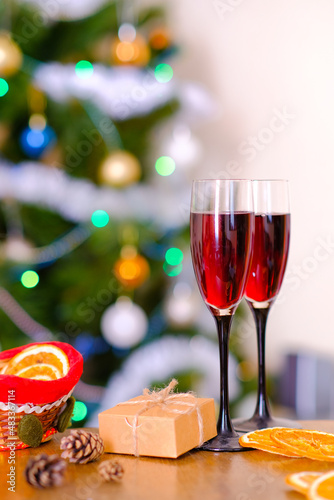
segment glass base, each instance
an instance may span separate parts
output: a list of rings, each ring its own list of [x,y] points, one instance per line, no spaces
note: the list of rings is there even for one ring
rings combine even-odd
[[[204,443],[199,449],[204,451],[225,452],[239,452],[252,450],[252,448],[248,448],[244,447],[239,444],[239,437],[241,436],[235,433],[232,435],[218,435],[212,439]]]
[[[299,429],[303,427],[297,422],[292,420],[279,418],[254,416],[251,418],[246,420],[241,418],[237,419],[233,419],[233,425],[236,431],[244,433],[251,432],[257,430],[274,427],[278,427],[297,428]]]

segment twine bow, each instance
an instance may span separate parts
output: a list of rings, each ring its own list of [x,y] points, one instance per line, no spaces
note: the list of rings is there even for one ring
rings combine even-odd
[[[169,412],[182,415],[189,414],[196,410],[199,433],[199,442],[198,447],[202,444],[204,440],[203,421],[199,406],[196,398],[194,394],[190,392],[186,393],[174,393],[173,391],[178,383],[177,379],[173,379],[166,388],[158,391],[151,391],[147,388],[144,389],[143,394],[146,398],[146,399],[135,401],[129,401],[119,404],[134,405],[145,405],[135,414],[132,425],[133,445],[134,455],[139,457],[138,448],[138,424],[139,416],[148,410],[154,407],[158,407]],[[169,407],[171,405],[187,406],[187,409],[183,410]]]

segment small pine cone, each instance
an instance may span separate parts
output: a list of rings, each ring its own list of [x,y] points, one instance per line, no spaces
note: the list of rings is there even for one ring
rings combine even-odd
[[[65,451],[60,455],[64,458],[69,458],[69,461],[73,463],[84,464],[97,459],[104,453],[104,447],[102,439],[97,434],[78,429],[73,429],[68,436],[66,436],[61,439],[60,448]]]
[[[100,463],[98,467],[98,471],[99,473],[105,481],[119,481],[123,478],[124,471],[123,467],[117,462],[112,462],[111,460],[107,460]]]
[[[67,465],[65,461],[56,455],[48,455],[44,453],[30,458],[25,469],[24,474],[26,479],[29,484],[37,488],[45,488],[54,486],[58,486],[62,483]]]

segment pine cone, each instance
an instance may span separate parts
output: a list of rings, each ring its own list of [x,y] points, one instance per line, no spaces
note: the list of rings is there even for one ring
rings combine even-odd
[[[37,488],[45,488],[54,486],[58,486],[62,483],[67,465],[65,461],[56,455],[48,455],[44,453],[33,457],[31,457],[28,462],[24,472],[27,482],[31,485]]]
[[[118,462],[114,462],[110,460],[106,460],[108,461],[103,461],[98,467],[98,471],[99,473],[105,481],[120,481],[122,478],[124,473],[124,469],[123,468]]]
[[[69,458],[69,461],[73,463],[84,464],[88,462],[93,461],[100,457],[104,451],[104,447],[102,439],[97,434],[82,430],[74,429],[66,436],[61,439],[60,448],[65,451],[60,455],[64,458]]]

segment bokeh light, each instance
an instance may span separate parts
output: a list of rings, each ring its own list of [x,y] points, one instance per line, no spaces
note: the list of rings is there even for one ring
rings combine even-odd
[[[77,76],[82,79],[86,79],[91,77],[94,71],[93,65],[89,61],[83,60],[82,60],[77,63],[75,67],[75,71]]]
[[[132,256],[126,257],[122,257],[126,252],[122,251],[121,254],[121,258],[116,261],[114,268],[115,273],[117,278],[122,284],[128,288],[136,288],[142,284],[148,277],[150,272],[150,268],[147,260],[143,256],[136,254]],[[130,250],[129,253],[131,255]]]
[[[170,81],[172,79],[173,75],[173,70],[170,65],[169,65],[165,63],[160,63],[162,64],[157,65],[155,69],[155,76],[156,80],[160,83],[166,83]]]
[[[97,210],[92,214],[91,219],[92,223],[94,226],[99,228],[104,227],[108,224],[109,220],[109,216],[106,211],[102,210]]]
[[[183,252],[179,249],[174,247],[167,249],[165,256],[166,263],[172,266],[177,266],[182,263],[183,257]]]
[[[42,131],[36,129],[32,129],[27,132],[26,136],[26,140],[28,144],[31,148],[39,148],[43,146],[44,144],[44,135]]]
[[[166,274],[171,277],[176,276],[177,276],[181,273],[183,268],[182,264],[180,264],[177,266],[172,266],[170,265],[165,261],[163,265],[163,269]]]
[[[132,42],[135,40],[136,36],[136,30],[134,26],[132,24],[128,23],[124,23],[119,27],[118,34],[119,40],[122,42]]]
[[[22,149],[27,156],[34,158],[38,158],[46,149],[46,148],[50,148],[56,139],[56,135],[54,131],[51,127],[47,125],[42,129],[26,127],[22,132],[20,136],[20,144]],[[41,121],[40,126],[43,125]]]
[[[119,270],[118,271],[121,277],[126,280],[131,280],[135,279],[139,277],[141,273],[141,269],[137,262],[134,260],[126,260],[119,266]]]
[[[167,156],[161,156],[161,157],[157,159],[155,164],[155,168],[159,175],[164,176],[168,176],[172,174],[175,170],[176,167],[175,162],[171,157]]]
[[[129,42],[120,42],[117,46],[116,50],[116,54],[119,60],[125,63],[126,62],[130,62],[135,57],[136,53],[136,48],[134,44]]]
[[[72,418],[73,421],[80,421],[84,419],[87,415],[88,412],[87,407],[83,402],[77,401],[76,401],[74,406]]]
[[[2,78],[0,78],[0,97],[2,97],[7,94],[8,90],[9,90],[9,86],[6,80]]]
[[[43,130],[46,128],[47,122],[46,124],[46,119],[44,115],[36,113],[36,114],[31,115],[30,119],[29,120],[29,127],[32,129],[39,130]]]
[[[39,276],[35,271],[31,270],[28,270],[24,272],[21,277],[21,281],[22,285],[26,288],[31,288],[35,287],[38,284],[39,280]]]

